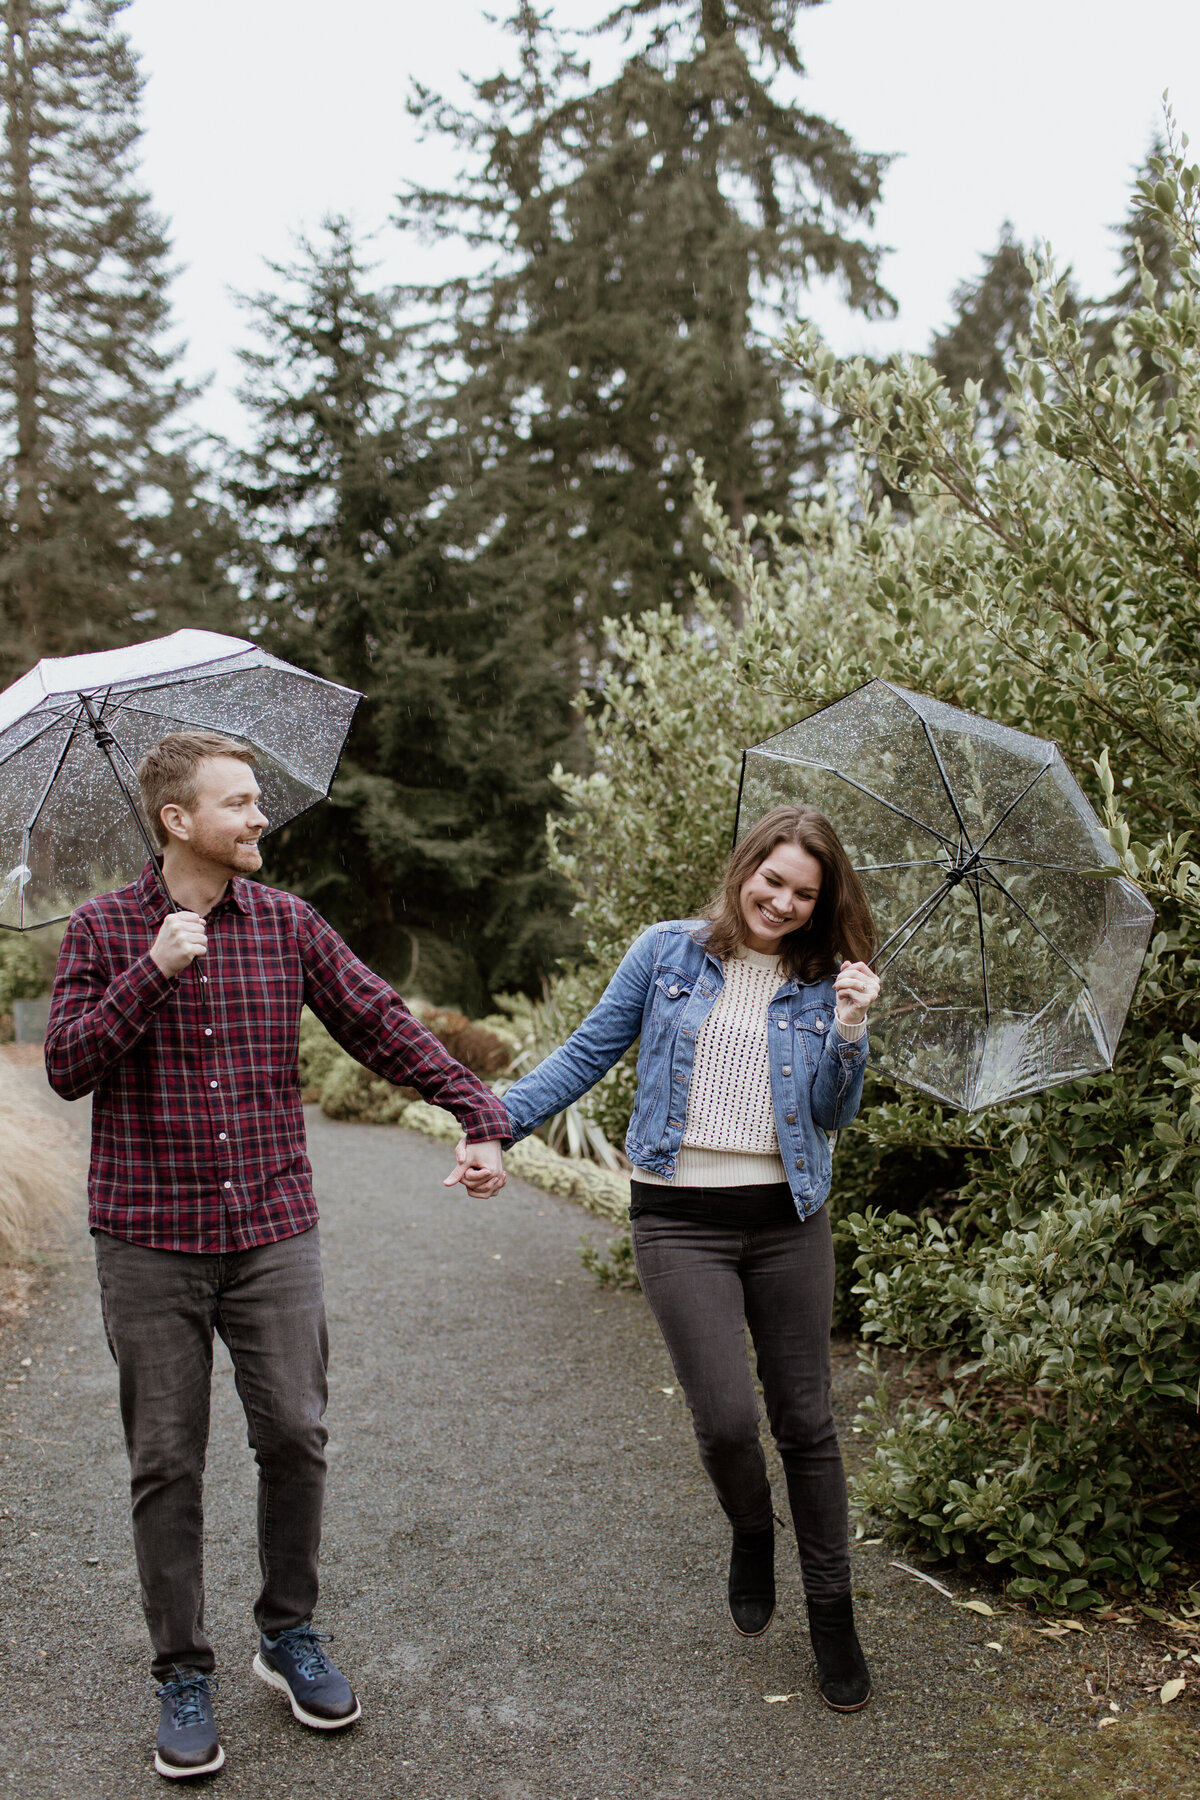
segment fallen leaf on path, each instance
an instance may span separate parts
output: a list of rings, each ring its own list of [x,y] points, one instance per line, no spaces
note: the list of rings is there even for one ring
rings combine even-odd
[[[798,1693],[788,1693],[784,1694],[767,1694],[762,1697],[765,1703],[770,1704],[776,1704],[788,1702],[793,1698],[798,1697]]]
[[[987,1641],[984,1646],[998,1652],[1003,1652],[1004,1647],[1001,1643],[994,1641]]]
[[[1097,1729],[1102,1729],[1109,1726],[1115,1725],[1120,1722],[1117,1718],[1110,1716],[1100,1718]]]
[[[929,1585],[945,1597],[953,1600],[955,1596],[949,1588],[931,1576],[918,1570],[903,1562],[892,1560],[889,1566],[896,1568]]]
[[[1168,1704],[1177,1699],[1186,1689],[1186,1680],[1182,1677],[1176,1677],[1166,1682],[1159,1690],[1159,1700],[1164,1705]]]
[[[963,1610],[969,1610],[987,1617],[993,1617],[997,1616],[994,1609],[984,1602],[976,1600],[968,1600],[955,1603]]]

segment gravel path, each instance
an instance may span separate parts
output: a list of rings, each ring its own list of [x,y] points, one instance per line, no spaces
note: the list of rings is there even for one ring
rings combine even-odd
[[[217,1708],[228,1759],[219,1787],[253,1796],[505,1800],[897,1800],[982,1794],[980,1720],[1004,1677],[983,1641],[997,1630],[889,1566],[887,1550],[861,1549],[856,1568],[863,1633],[878,1692],[865,1714],[840,1719],[814,1697],[794,1554],[783,1554],[779,1617],[763,1641],[737,1639],[723,1604],[725,1530],[700,1469],[668,1359],[640,1296],[598,1289],[576,1257],[581,1230],[602,1241],[603,1226],[515,1180],[491,1203],[445,1195],[446,1149],[398,1130],[333,1124],[310,1112],[331,1322],[331,1465],[319,1624],[338,1633],[334,1649],[364,1701],[363,1723],[336,1739],[306,1732],[250,1673],[255,1577],[253,1471],[227,1357],[218,1345],[207,1497],[209,1621],[223,1680]],[[27,1800],[114,1800],[168,1791],[150,1766],[155,1716],[127,1519],[127,1477],[112,1367],[103,1342],[89,1241],[81,1232],[39,1304],[6,1343],[0,1432],[0,1705],[0,1787]],[[856,1379],[846,1357],[837,1381],[844,1421]]]

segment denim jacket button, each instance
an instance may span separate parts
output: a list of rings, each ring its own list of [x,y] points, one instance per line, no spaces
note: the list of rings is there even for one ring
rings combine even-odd
[[[816,1026],[817,1030],[823,1032],[826,1028],[826,1022],[822,1019],[818,1018],[816,1021]]]
[[[782,1069],[782,1073],[785,1077],[791,1075],[792,1071],[791,1065],[784,1065]]]
[[[796,1124],[797,1115],[794,1113],[790,1113],[785,1116],[785,1121],[789,1124]]]
[[[798,1158],[796,1161],[796,1169],[803,1171],[805,1167],[804,1159]]]

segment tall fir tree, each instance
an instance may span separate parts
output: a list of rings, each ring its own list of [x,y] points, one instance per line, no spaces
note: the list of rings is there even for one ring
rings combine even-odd
[[[567,682],[536,616],[476,577],[472,559],[446,535],[446,451],[415,389],[392,292],[373,287],[348,224],[335,218],[251,305],[259,347],[246,352],[245,401],[254,419],[253,445],[233,491],[247,533],[261,545],[255,588],[264,636],[284,654],[366,693],[331,801],[272,839],[271,873],[310,896],[381,972],[432,997],[478,1007],[490,992],[534,985],[572,940],[563,892],[544,866],[545,818],[557,797],[547,776],[568,740]]]
[[[0,0],[0,90],[4,127],[0,174],[0,675],[7,679],[32,658],[138,638],[182,621],[226,626],[236,617],[236,595],[224,572],[233,544],[228,520],[201,482],[179,414],[189,394],[173,371],[174,353],[168,345],[169,243],[136,178],[141,78],[119,18],[129,0]]]
[[[1029,340],[1033,284],[1026,262],[1026,249],[1016,238],[1011,224],[1005,221],[996,250],[984,258],[981,275],[960,283],[951,295],[956,316],[944,330],[935,334],[929,354],[931,362],[953,393],[960,396],[968,379],[979,384],[980,410],[989,427],[993,447],[1001,453],[1013,445],[1017,429],[1009,406],[1011,390],[1008,374],[1021,339]]]
[[[799,469],[812,475],[824,451],[811,419],[789,405],[768,338],[772,308],[793,307],[813,279],[837,280],[853,304],[871,314],[891,305],[878,279],[878,253],[855,234],[871,221],[886,158],[859,153],[845,133],[780,91],[804,72],[793,34],[808,0],[634,0],[597,29],[631,38],[622,68],[612,80],[597,84],[529,0],[521,0],[507,25],[518,46],[517,70],[477,84],[466,111],[420,89],[413,103],[426,128],[457,146],[465,167],[456,184],[401,196],[401,222],[461,240],[485,257],[484,272],[427,295],[450,321],[433,351],[450,378],[444,404],[459,456],[454,504],[461,541],[484,543],[491,578],[574,633],[585,657],[604,617],[666,603],[686,606],[704,548],[691,510],[692,458],[699,455],[734,521],[787,506]]]

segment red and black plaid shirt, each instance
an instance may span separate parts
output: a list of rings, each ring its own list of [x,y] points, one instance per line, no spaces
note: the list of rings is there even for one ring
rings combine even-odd
[[[511,1129],[501,1103],[411,1014],[391,988],[363,964],[312,907],[286,892],[237,878],[206,919],[208,954],[177,978],[166,978],[147,954],[169,907],[150,863],[136,883],[83,904],[69,921],[57,966],[46,1041],[46,1064],[51,1085],[68,1100],[94,1093],[88,1223],[96,1230],[151,1247],[197,1253],[242,1250],[298,1234],[317,1222],[300,1096],[298,1038],[302,1004],[307,1003],[350,1054],[387,1080],[416,1087],[426,1098],[454,1113],[473,1142],[508,1137]]]

